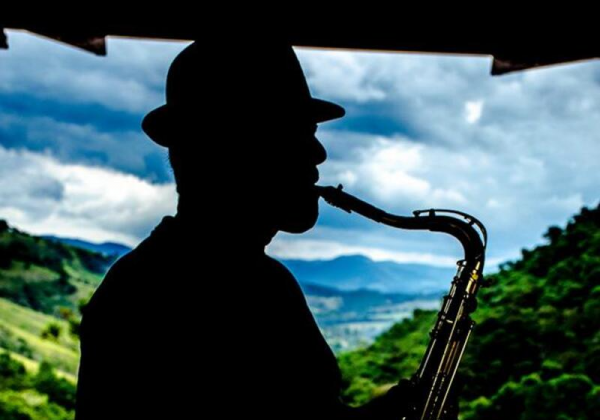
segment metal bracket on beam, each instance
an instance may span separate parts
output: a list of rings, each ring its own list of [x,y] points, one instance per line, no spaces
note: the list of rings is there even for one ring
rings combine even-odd
[[[67,44],[84,50],[100,56],[106,56],[106,45],[105,36],[89,35],[77,35],[69,34],[53,33],[32,29],[31,31]]]
[[[0,26],[0,49],[8,49],[8,43],[6,33],[4,32],[4,28],[1,28]]]
[[[595,59],[599,57],[591,53],[589,54],[564,55],[556,56],[546,56],[536,57],[533,53],[530,57],[510,58],[506,58],[494,56],[491,72],[492,76],[497,76],[519,71],[562,64],[570,63],[578,61]]]
[[[41,28],[26,28],[26,30],[34,34],[40,35],[84,50],[100,56],[106,56],[106,46],[105,35],[99,35],[91,33],[80,33],[76,31],[52,31]],[[7,35],[4,30],[4,27],[0,27],[0,49],[8,49]]]

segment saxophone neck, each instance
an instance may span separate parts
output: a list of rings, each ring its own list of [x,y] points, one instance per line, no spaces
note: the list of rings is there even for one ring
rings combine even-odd
[[[354,212],[377,222],[400,229],[417,230],[426,230],[448,234],[460,241],[463,247],[465,259],[478,266],[478,269],[483,270],[484,257],[487,240],[487,233],[483,224],[473,216],[456,210],[440,209],[418,210],[413,212],[413,217],[400,216],[388,213],[358,198],[343,191],[343,187],[340,183],[337,187],[327,186],[315,186],[319,194],[328,204],[341,209],[349,213]]]

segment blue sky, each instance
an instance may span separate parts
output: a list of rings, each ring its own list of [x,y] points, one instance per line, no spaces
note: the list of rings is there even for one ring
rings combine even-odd
[[[344,184],[348,191],[391,212],[408,215],[413,209],[434,207],[455,208],[474,214],[486,224],[490,234],[489,261],[493,264],[518,257],[520,249],[542,242],[541,236],[549,225],[562,225],[584,205],[597,205],[600,195],[597,161],[600,157],[600,62],[590,61],[493,77],[489,76],[490,57],[382,53],[295,48],[314,96],[341,103],[348,111],[345,118],[320,125],[317,134],[328,151],[328,159],[320,168],[322,185]],[[112,240],[134,245],[144,238],[165,214],[174,214],[176,197],[165,150],[148,140],[139,127],[144,114],[164,102],[164,83],[169,64],[186,43],[108,38],[108,57],[98,57],[46,39],[19,32],[8,32],[11,50],[0,52],[0,217],[26,231],[76,237],[94,241]],[[452,239],[429,233],[396,231],[322,205],[319,224],[303,235],[278,234],[268,251],[278,257],[313,259],[360,253],[378,260],[452,265],[461,252]]]

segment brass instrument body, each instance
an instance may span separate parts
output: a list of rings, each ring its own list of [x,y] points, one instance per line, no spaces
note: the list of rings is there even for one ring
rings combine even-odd
[[[430,334],[429,345],[418,369],[411,379],[417,398],[412,404],[410,411],[402,418],[406,420],[432,420],[443,419],[448,409],[447,403],[452,384],[472,330],[475,324],[470,315],[476,308],[476,294],[482,285],[487,233],[483,224],[473,217],[464,213],[451,210],[425,210],[413,212],[413,217],[396,216],[385,212],[343,191],[341,185],[336,188],[316,186],[320,194],[328,203],[349,213],[354,212],[377,222],[401,229],[426,230],[448,234],[460,241],[464,251],[464,258],[457,263],[458,269],[448,294],[444,296],[443,302],[435,324]]]

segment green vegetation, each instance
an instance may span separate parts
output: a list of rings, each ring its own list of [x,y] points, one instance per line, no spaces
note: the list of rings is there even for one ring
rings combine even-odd
[[[76,386],[70,381],[56,375],[51,365],[47,363],[42,363],[35,374],[28,372],[24,365],[15,359],[7,352],[2,352],[0,356],[0,399],[0,418],[4,420],[69,420],[73,418],[75,405]]]
[[[531,250],[523,250],[521,260],[502,265],[499,272],[488,277],[493,286],[480,292],[478,309],[474,317],[478,323],[470,342],[461,367],[459,382],[463,384],[461,410],[463,419],[474,420],[517,419],[568,419],[589,420],[598,418],[600,397],[600,206],[594,209],[583,208],[564,229],[551,227],[544,236],[548,243]],[[414,318],[396,325],[367,348],[340,355],[340,364],[346,381],[344,396],[349,403],[359,404],[384,390],[400,378],[410,376],[416,369],[424,351],[435,316],[434,312],[416,311]]]
[[[39,237],[29,235],[9,226],[5,221],[0,220],[0,297],[41,312],[58,316],[60,308],[67,308],[76,311],[81,301],[88,299],[100,282],[108,267],[114,262],[114,258]]]
[[[75,378],[79,360],[79,344],[78,337],[81,308],[99,284],[104,274],[114,259],[103,255],[42,238],[29,235],[11,227],[4,221],[0,221],[0,351],[9,352],[27,367],[36,367],[45,361],[51,362],[61,377]]]
[[[77,372],[79,357],[79,343],[77,337],[67,333],[70,328],[69,322],[46,315],[18,305],[0,298],[0,348],[34,361],[39,362],[46,360],[50,361],[59,371],[73,375]],[[45,334],[51,325],[63,332],[56,337]]]
[[[520,260],[503,264],[498,273],[487,277],[493,285],[479,293],[479,309],[473,316],[478,323],[462,363],[458,380],[462,384],[461,419],[466,420],[596,419],[600,405],[600,207],[593,209],[584,208],[565,228],[550,227],[545,235],[547,243],[532,250],[523,250]],[[111,261],[104,256],[31,236],[11,228],[0,222],[0,419],[72,419],[75,396],[75,381],[79,356],[77,335],[82,302],[93,292]],[[427,345],[436,314],[432,311],[416,310],[413,317],[396,324],[368,347],[338,355],[344,378],[344,400],[350,404],[361,404],[384,392],[401,378],[407,378],[417,369]]]
[[[10,227],[6,222],[0,221],[0,418],[4,420],[20,419],[39,420],[62,420],[73,419],[79,351],[78,333],[81,308],[99,284],[105,272],[112,262],[113,258],[26,234]]]

